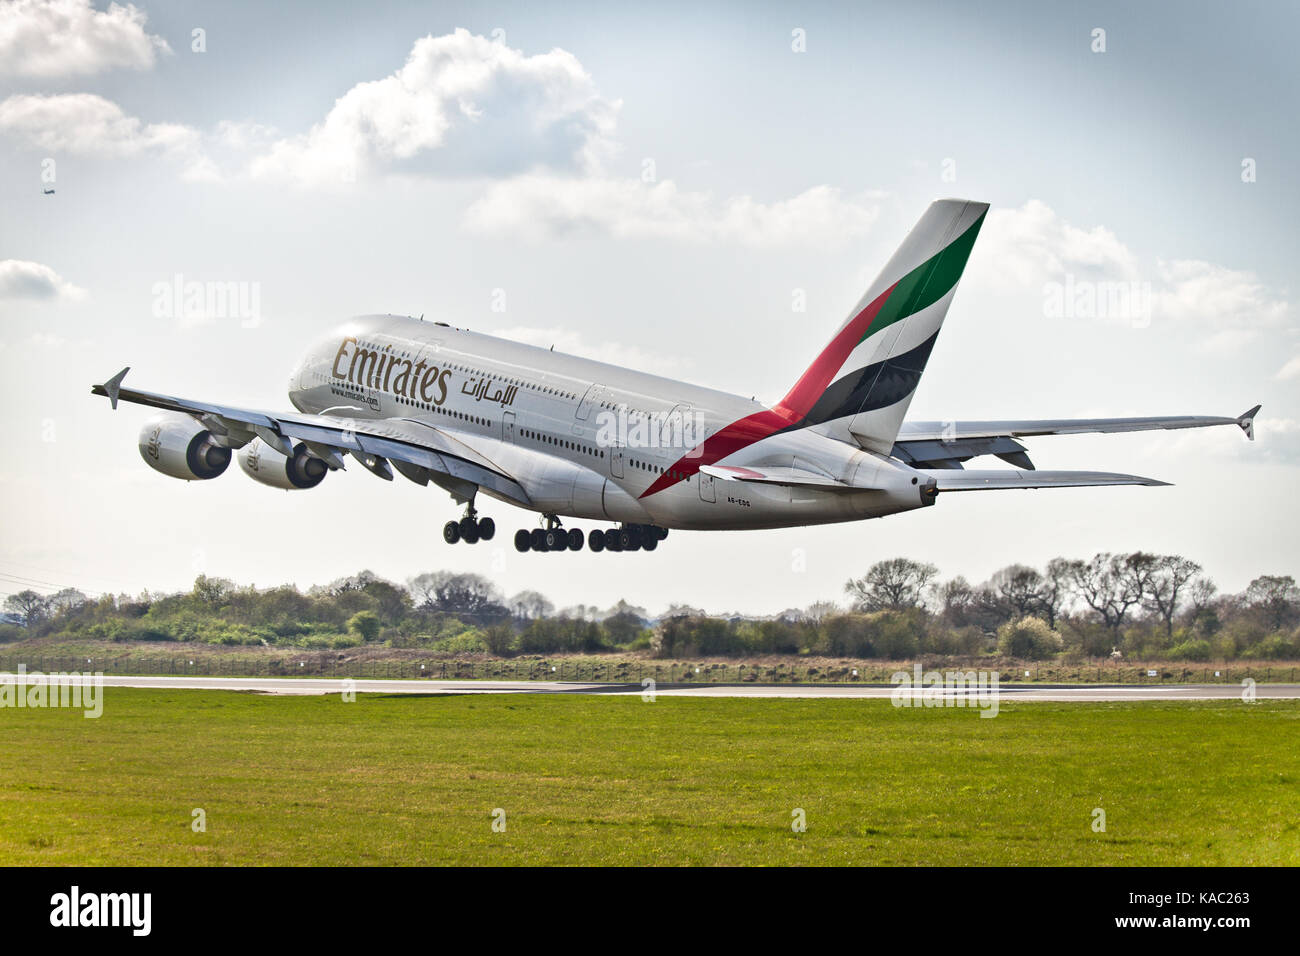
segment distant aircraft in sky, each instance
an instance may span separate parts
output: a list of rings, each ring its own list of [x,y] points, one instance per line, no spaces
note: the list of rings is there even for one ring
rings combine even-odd
[[[1149,478],[1104,472],[1036,470],[1020,439],[1036,436],[1238,425],[1251,440],[1258,405],[1238,417],[1193,416],[1101,419],[907,422],[905,417],[988,209],[986,203],[945,199],[932,203],[842,325],[781,401],[769,407],[751,399],[413,317],[363,316],[310,350],[290,377],[289,398],[297,413],[265,412],[123,388],[124,369],[92,393],[164,410],[141,431],[138,448],[148,465],[169,476],[195,481],[219,476],[237,454],[241,469],[261,483],[284,489],[313,488],[350,457],[379,478],[402,477],[446,489],[466,512],[443,527],[446,542],[490,540],[496,524],[476,511],[479,494],[543,515],[545,525],[515,532],[517,550],[653,551],[671,528],[709,531],[791,527],[875,518],[933,505],[945,493],[980,490],[1166,484]],[[1013,467],[967,470],[966,461],[992,455]],[[616,523],[589,531],[561,526],[566,518]]]

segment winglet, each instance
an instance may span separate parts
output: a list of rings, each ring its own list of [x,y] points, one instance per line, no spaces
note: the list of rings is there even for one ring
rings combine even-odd
[[[107,396],[110,401],[112,409],[116,409],[117,407],[121,384],[124,378],[129,371],[131,367],[125,367],[114,376],[101,386],[97,387],[96,391]]]
[[[1237,423],[1245,433],[1248,439],[1254,441],[1254,418],[1262,406],[1258,404],[1237,418]]]

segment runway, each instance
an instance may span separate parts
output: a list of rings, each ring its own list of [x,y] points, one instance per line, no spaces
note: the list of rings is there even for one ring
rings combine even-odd
[[[622,696],[647,694],[652,690],[637,683],[583,683],[554,681],[420,680],[166,676],[155,677],[104,675],[103,686],[179,690],[226,690],[282,695],[325,695],[353,691],[360,694],[440,695],[491,694],[568,694]],[[1244,688],[1239,684],[1047,685],[1001,683],[996,690],[1002,702],[1091,702],[1243,700]],[[654,696],[683,697],[854,699],[889,699],[898,688],[886,685],[821,684],[683,684],[657,684],[653,689]],[[1259,684],[1253,687],[1255,699],[1300,699],[1300,684]],[[988,690],[943,690],[943,699],[972,698]],[[17,675],[0,675],[0,682],[13,683]]]

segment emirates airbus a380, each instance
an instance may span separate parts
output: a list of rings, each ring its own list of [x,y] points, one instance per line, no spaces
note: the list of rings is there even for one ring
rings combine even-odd
[[[942,199],[931,204],[847,319],[782,400],[772,407],[735,395],[452,327],[446,323],[386,315],[361,317],[311,350],[292,374],[288,396],[297,413],[266,412],[124,388],[125,368],[93,393],[165,410],[143,427],[138,446],[147,464],[166,475],[186,480],[212,479],[225,471],[236,451],[242,471],[263,484],[282,489],[311,489],[351,458],[385,481],[398,473],[415,483],[441,486],[466,510],[463,518],[444,525],[447,542],[489,540],[495,533],[494,519],[477,514],[478,493],[541,514],[546,525],[515,532],[517,550],[652,551],[671,529],[720,530],[774,528],[861,520],[932,506],[945,492],[1166,483],[1126,474],[1036,470],[1019,439],[1032,436],[1238,425],[1252,439],[1256,407],[1236,418],[1202,416],[1060,420],[909,422],[903,421],[989,206],[983,203]],[[560,526],[562,517],[618,524],[584,532]],[[963,463],[990,454],[1013,466],[973,471]]]

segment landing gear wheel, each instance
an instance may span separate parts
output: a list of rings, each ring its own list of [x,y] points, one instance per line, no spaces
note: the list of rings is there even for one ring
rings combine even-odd
[[[591,531],[587,538],[587,543],[591,552],[598,553],[604,550],[605,546],[605,541],[604,532],[599,529]]]
[[[582,551],[584,544],[584,534],[582,530],[577,528],[571,528],[567,533],[567,543],[569,551]]]
[[[623,544],[622,533],[616,529],[610,529],[605,532],[605,546],[607,551],[614,552],[621,552],[623,549]]]
[[[517,551],[523,553],[529,551],[531,546],[531,537],[528,529],[520,529],[516,531],[514,538],[514,544]]]
[[[567,543],[567,539],[564,532],[560,529],[548,529],[544,533],[545,550],[549,551],[562,550]]]
[[[547,550],[545,537],[546,532],[539,528],[532,530],[530,536],[531,546],[534,551],[543,551]]]
[[[634,538],[631,529],[623,528],[617,532],[618,536],[619,546],[618,550],[623,551],[627,551],[634,550]]]
[[[445,541],[449,544],[455,544],[460,540],[461,536],[459,523],[455,521],[449,521],[444,526],[443,533]]]
[[[485,541],[489,541],[494,537],[495,531],[495,524],[493,519],[489,517],[478,519],[477,526],[477,530],[479,539]]]
[[[460,538],[467,544],[475,544],[479,539],[479,535],[478,524],[476,520],[469,517],[465,517],[459,523]]]
[[[654,551],[657,547],[659,539],[656,535],[648,535],[642,542],[641,546],[644,551]]]

